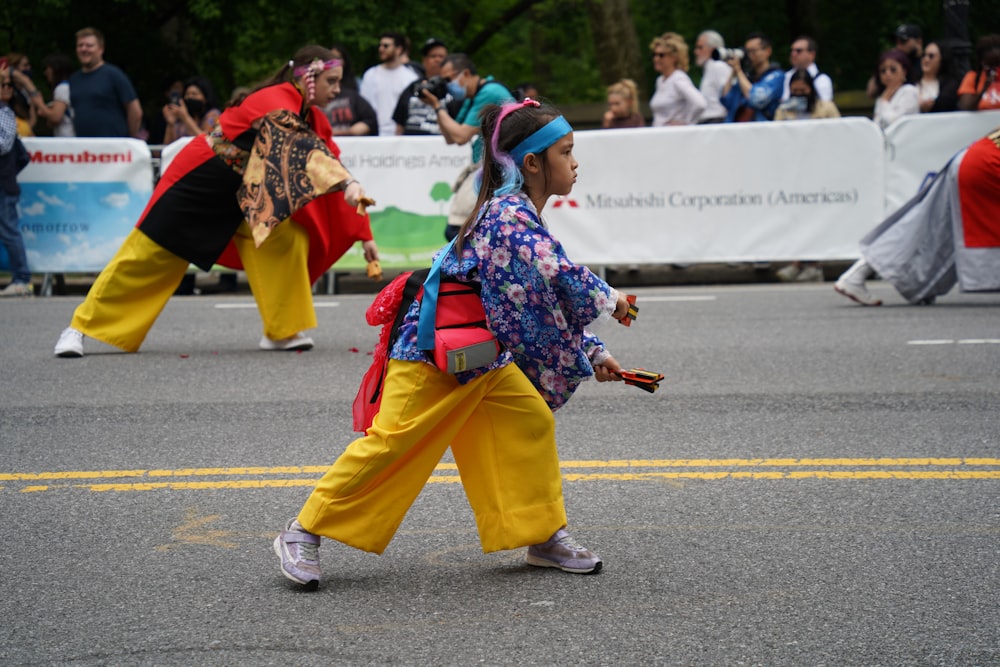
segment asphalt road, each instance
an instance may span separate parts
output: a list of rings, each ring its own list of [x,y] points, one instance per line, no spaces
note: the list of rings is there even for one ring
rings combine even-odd
[[[844,301],[827,284],[638,289],[639,319],[631,329],[612,324],[600,331],[622,364],[662,371],[668,378],[654,395],[617,384],[586,383],[557,419],[571,531],[606,560],[601,575],[579,576],[525,566],[522,551],[483,555],[455,469],[441,466],[381,558],[323,541],[324,582],[318,593],[300,593],[279,574],[270,541],[351,438],[350,405],[378,332],[362,323],[370,295],[318,296],[317,348],[307,353],[258,352],[259,319],[249,297],[192,297],[172,299],[139,354],[127,355],[88,340],[85,359],[55,359],[51,348],[81,297],[0,301],[0,507],[5,525],[0,558],[0,665],[122,665],[999,665],[1000,642],[1000,295],[948,295],[932,307],[908,307],[887,285],[873,286],[888,305],[867,310]]]

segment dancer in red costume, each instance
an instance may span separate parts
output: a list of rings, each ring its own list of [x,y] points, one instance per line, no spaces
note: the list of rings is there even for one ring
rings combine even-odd
[[[263,320],[262,350],[305,350],[314,344],[302,331],[316,326],[310,285],[357,241],[362,241],[366,260],[379,258],[367,215],[359,214],[355,207],[366,200],[364,190],[339,161],[339,150],[322,107],[338,93],[343,64],[322,46],[306,46],[267,83],[221,115],[215,131],[195,138],[179,153],[160,180],[138,224],[97,279],[54,349],[57,357],[83,357],[83,337],[87,336],[135,353],[191,263],[208,271],[214,263],[245,270]]]

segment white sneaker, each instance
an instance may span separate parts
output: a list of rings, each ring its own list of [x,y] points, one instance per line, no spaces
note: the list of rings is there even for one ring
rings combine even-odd
[[[795,280],[797,282],[823,282],[824,278],[823,272],[821,268],[816,266],[807,266],[798,274]]]
[[[54,354],[58,357],[71,358],[84,356],[83,347],[83,341],[84,335],[79,331],[70,327],[66,327],[62,332],[54,349]]]
[[[882,305],[882,301],[870,293],[863,283],[850,282],[841,278],[834,284],[834,290],[838,293],[862,305],[869,306],[878,306]]]
[[[11,282],[2,290],[0,290],[0,297],[34,297],[34,289],[32,283],[16,282]]]
[[[274,340],[264,336],[261,339],[259,345],[260,349],[270,351],[304,351],[312,349],[314,345],[314,341],[309,337],[305,336],[300,332],[290,337],[278,340]]]
[[[783,282],[791,282],[796,280],[799,276],[801,272],[800,268],[794,264],[790,264],[776,271],[776,276]]]

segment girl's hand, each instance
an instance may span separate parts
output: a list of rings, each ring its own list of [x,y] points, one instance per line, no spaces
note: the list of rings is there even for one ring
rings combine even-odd
[[[345,189],[344,193],[346,202],[352,207],[356,207],[361,199],[365,197],[365,192],[360,183],[356,181],[352,181]]]
[[[628,313],[630,305],[627,299],[627,295],[623,292],[618,292],[618,296],[615,309],[612,315],[613,319],[621,320],[625,319]]]
[[[595,377],[598,382],[615,381],[620,381],[623,379],[619,373],[622,369],[621,365],[612,357],[608,356],[603,362],[594,366]]]
[[[367,262],[376,261],[379,259],[378,249],[374,240],[363,241],[362,248],[363,246],[364,257]]]
[[[175,123],[177,120],[177,106],[169,103],[163,107],[162,112],[165,120],[169,123]]]

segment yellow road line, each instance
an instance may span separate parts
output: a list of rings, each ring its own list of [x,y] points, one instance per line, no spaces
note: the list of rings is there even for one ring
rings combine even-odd
[[[965,470],[911,471],[896,470],[834,471],[811,470],[786,472],[774,471],[659,472],[637,473],[564,474],[563,479],[568,482],[607,481],[646,481],[658,479],[715,481],[727,479],[738,480],[794,480],[817,479],[848,480],[987,480],[1000,479],[1000,470],[980,471]],[[291,479],[202,481],[196,482],[151,482],[103,484],[77,484],[72,487],[98,492],[152,491],[165,489],[172,490],[241,489],[313,487],[319,479],[298,478]],[[428,484],[459,483],[461,478],[456,475],[435,475],[428,480]],[[23,493],[45,491],[56,487],[33,486],[20,489]]]
[[[912,457],[908,458],[798,458],[716,459],[639,459],[562,461],[562,469],[595,468],[623,468],[632,469],[655,468],[706,468],[843,467],[909,467],[1000,466],[1000,458],[961,458]],[[85,471],[72,471],[29,473],[0,473],[0,481],[12,482],[131,478],[197,477],[206,476],[248,476],[322,474],[328,469],[328,465],[310,466],[238,467]],[[437,471],[453,471],[458,469],[452,462],[437,465]]]

